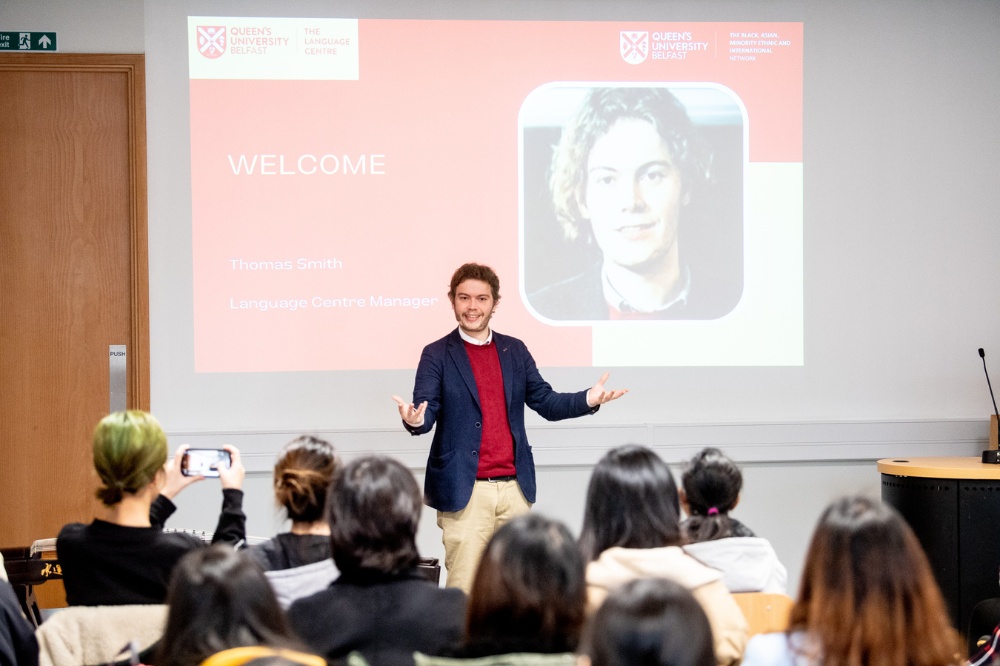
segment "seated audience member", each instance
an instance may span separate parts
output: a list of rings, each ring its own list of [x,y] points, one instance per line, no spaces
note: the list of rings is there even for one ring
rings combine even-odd
[[[571,653],[576,651],[586,614],[586,588],[583,558],[570,532],[563,524],[536,514],[527,514],[513,519],[498,530],[488,543],[474,578],[468,602],[464,644],[457,654],[469,658],[516,653]]]
[[[165,629],[154,662],[157,666],[197,666],[216,654],[236,648],[262,646],[289,651],[288,656],[298,656],[303,650],[292,632],[272,590],[259,566],[244,554],[222,545],[218,545],[187,554],[179,563],[171,580],[167,601],[169,612]],[[311,656],[302,663],[315,665],[324,663],[319,656]],[[264,656],[258,651],[250,650],[247,655]],[[219,663],[243,663],[219,659]],[[231,657],[240,656],[237,652],[227,655]]]
[[[291,531],[277,535],[265,543],[250,547],[247,552],[265,570],[282,606],[287,608],[295,599],[315,593],[327,587],[337,576],[337,570],[331,558],[329,525],[324,516],[328,489],[338,462],[333,446],[325,440],[304,434],[288,443],[284,448],[274,468],[273,481],[276,500],[291,521]]]
[[[751,639],[744,654],[744,666],[812,665],[833,666],[859,665],[942,666],[961,663],[962,643],[952,627],[927,559],[911,529],[893,509],[877,501],[861,497],[845,497],[834,502],[823,512],[808,548],[799,596],[791,611],[789,631],[757,635]]]
[[[330,528],[324,516],[328,489],[337,465],[337,458],[333,446],[325,440],[307,434],[290,441],[284,448],[274,468],[273,483],[276,501],[284,508],[291,523],[291,531],[277,535],[265,543],[250,547],[247,552],[266,571],[289,569],[330,559]]]
[[[631,666],[637,664],[648,666],[714,666],[715,662],[711,629],[706,615],[689,590],[674,581],[660,578],[634,580],[612,591],[593,617],[585,641],[585,653],[590,661],[590,666]]]
[[[186,445],[179,448],[170,464],[165,465],[167,458],[167,437],[155,417],[142,411],[124,411],[111,414],[100,421],[94,432],[93,443],[94,465],[102,484],[96,495],[104,504],[102,515],[87,525],[76,523],[65,525],[57,537],[57,553],[63,572],[67,603],[73,605],[163,604],[172,569],[183,555],[205,545],[201,539],[184,533],[164,533],[162,524],[176,510],[172,500],[179,491],[204,477],[186,477],[181,474],[180,464]],[[223,502],[213,542],[237,544],[245,540],[245,517],[242,510],[242,484],[245,472],[237,448],[226,446],[232,457],[232,467],[220,471]]]
[[[341,573],[328,589],[294,602],[288,611],[292,627],[313,650],[334,662],[357,650],[369,663],[384,666],[413,664],[413,652],[437,655],[457,644],[462,634],[462,623],[465,613],[465,594],[456,589],[440,589],[417,572],[419,557],[416,545],[416,532],[423,505],[421,491],[411,472],[398,461],[380,456],[358,458],[335,472],[327,503],[333,559]]]
[[[675,483],[668,467],[654,452],[641,446],[629,445],[610,450],[595,466],[588,488],[580,545],[587,562],[588,605],[595,611],[611,590],[637,578],[669,578],[690,590],[705,612],[712,629],[716,659],[719,664],[738,663],[747,639],[748,629],[744,616],[722,581],[722,573],[705,565],[680,548],[683,541],[679,523],[679,501]]]
[[[723,572],[725,583],[730,592],[749,592],[786,593],[787,573],[767,539],[756,537],[753,532],[728,514],[738,504],[743,481],[741,472],[734,462],[716,448],[705,448],[689,462],[682,476],[682,487],[679,492],[680,503],[689,518],[680,525],[689,543],[684,550],[704,563]]]
[[[0,582],[0,614],[2,614],[2,623],[0,623],[0,666],[37,666],[39,658],[39,646],[32,626],[24,617],[16,594],[10,584],[5,580]]]

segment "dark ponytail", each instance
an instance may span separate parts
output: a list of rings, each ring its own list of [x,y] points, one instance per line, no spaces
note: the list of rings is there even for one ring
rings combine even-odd
[[[682,476],[682,482],[691,517],[684,524],[684,531],[689,540],[694,543],[741,535],[736,533],[735,524],[728,514],[738,501],[742,485],[742,475],[735,463],[716,448],[706,448],[690,460]]]

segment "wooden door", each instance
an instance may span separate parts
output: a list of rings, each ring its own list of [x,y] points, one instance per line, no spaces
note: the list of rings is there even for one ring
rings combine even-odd
[[[90,435],[97,421],[109,411],[109,344],[125,344],[128,350],[128,406],[149,409],[144,56],[136,55],[0,54],[0,367],[0,547],[29,545],[34,539],[54,537],[65,522],[92,520],[97,503],[93,493],[97,486],[91,458]]]

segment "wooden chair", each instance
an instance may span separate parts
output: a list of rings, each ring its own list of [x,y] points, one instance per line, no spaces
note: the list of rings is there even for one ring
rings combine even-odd
[[[750,593],[736,593],[732,596],[743,613],[749,625],[749,636],[765,633],[785,631],[788,627],[791,608],[794,602],[790,597],[784,594],[772,593],[754,592]]]

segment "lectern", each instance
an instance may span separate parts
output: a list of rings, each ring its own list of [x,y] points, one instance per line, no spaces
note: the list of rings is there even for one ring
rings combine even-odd
[[[983,464],[979,457],[926,457],[878,460],[882,499],[895,508],[907,520],[923,547],[945,598],[953,625],[965,635],[974,605],[983,599],[1000,596],[1000,465]]]

